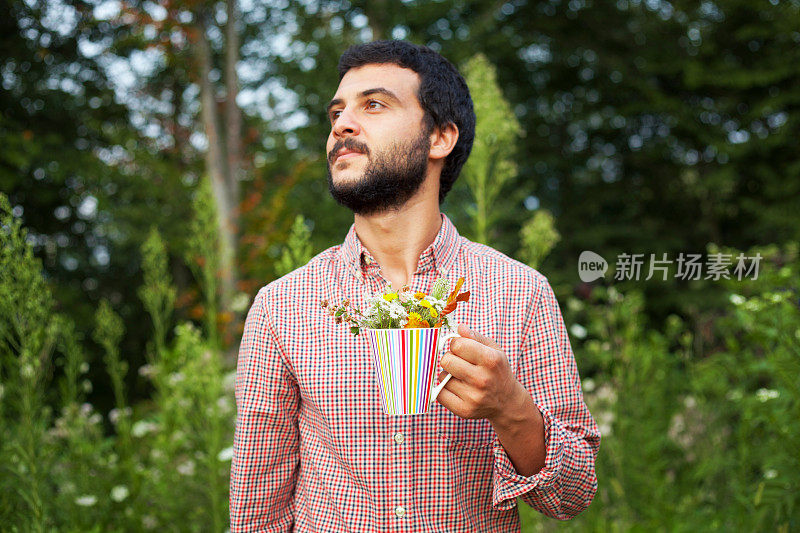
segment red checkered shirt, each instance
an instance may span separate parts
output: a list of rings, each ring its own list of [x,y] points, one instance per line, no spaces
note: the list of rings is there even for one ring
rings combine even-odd
[[[601,441],[598,428],[583,400],[578,371],[558,304],[546,278],[535,270],[491,248],[460,236],[449,218],[442,213],[442,227],[432,244],[422,253],[409,285],[415,291],[430,292],[436,277],[445,276],[453,283],[462,275],[472,298],[455,309],[454,319],[495,340],[502,347],[518,380],[531,394],[544,419],[546,451],[545,468],[531,476],[519,476],[487,419],[464,420],[435,401],[427,415],[389,416],[382,412],[366,334],[352,335],[347,324],[337,325],[319,304],[323,299],[338,303],[346,298],[363,310],[365,297],[385,289],[388,283],[374,258],[360,241],[352,225],[343,243],[325,250],[302,267],[261,288],[249,310],[240,347],[235,388],[237,409],[230,487],[231,531],[383,532],[388,531],[506,532],[520,530],[516,497],[550,517],[569,519],[588,507],[596,491],[595,458]]]

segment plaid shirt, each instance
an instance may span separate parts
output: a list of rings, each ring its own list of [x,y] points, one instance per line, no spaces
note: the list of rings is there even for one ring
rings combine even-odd
[[[346,324],[337,325],[318,303],[324,299],[337,303],[346,298],[363,310],[365,297],[387,287],[378,264],[360,241],[352,225],[343,243],[325,250],[302,267],[260,289],[248,313],[240,348],[236,379],[237,414],[230,491],[231,531],[359,531],[470,531],[503,532],[520,530],[516,497],[546,515],[568,520],[589,506],[597,487],[594,464],[600,441],[598,428],[583,400],[579,375],[560,310],[548,280],[535,270],[491,248],[460,236],[449,218],[442,214],[442,226],[433,243],[422,254],[409,284],[414,291],[429,292],[437,276],[467,279],[462,289],[471,291],[470,302],[457,306],[454,319],[497,341],[508,356],[512,371],[531,394],[544,419],[546,451],[545,468],[531,477],[519,476],[487,419],[464,420],[435,402],[427,415],[391,417],[382,413],[366,335],[353,336]]]

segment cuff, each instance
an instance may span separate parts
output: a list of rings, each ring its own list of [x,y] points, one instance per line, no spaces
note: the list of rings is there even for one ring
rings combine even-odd
[[[494,460],[492,502],[494,510],[507,510],[516,507],[516,498],[536,489],[532,496],[535,500],[538,496],[545,500],[549,499],[547,489],[553,486],[558,478],[562,462],[564,442],[563,430],[546,407],[534,401],[543,417],[546,454],[544,467],[534,475],[526,477],[518,474],[505,450],[496,437],[493,447]]]

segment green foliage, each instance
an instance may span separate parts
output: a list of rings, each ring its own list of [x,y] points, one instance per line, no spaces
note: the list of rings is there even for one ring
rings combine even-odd
[[[536,211],[532,217],[524,224],[520,231],[521,248],[519,252],[521,259],[533,268],[538,268],[541,263],[548,255],[556,244],[560,241],[561,237],[555,226],[555,219],[549,211],[541,209]]]
[[[306,264],[312,257],[311,232],[306,223],[303,215],[298,214],[293,224],[287,241],[284,247],[280,258],[275,264],[275,269],[278,276],[282,276]]]
[[[477,54],[464,66],[463,75],[470,89],[476,116],[475,138],[470,156],[462,170],[463,179],[468,183],[476,202],[475,207],[472,211],[475,240],[482,243],[488,243],[489,229],[497,216],[496,202],[505,184],[515,177],[517,169],[514,159],[516,142],[521,132],[521,128],[498,84],[496,70],[483,54]]]
[[[138,293],[152,319],[155,335],[155,348],[158,353],[162,352],[165,346],[166,334],[174,307],[176,295],[176,290],[172,284],[172,280],[168,270],[168,259],[165,246],[157,229],[153,227],[148,238],[141,248],[144,282]]]
[[[216,224],[217,210],[210,183],[210,179],[204,179],[196,191],[192,203],[193,218],[190,224],[190,232],[185,259],[199,284],[204,295],[205,303],[206,331],[212,342],[216,343],[218,339],[217,332],[217,273],[219,266],[219,256],[220,252]]]
[[[2,306],[3,342],[0,346],[0,429],[4,438],[0,442],[0,523],[10,531],[132,531],[165,529],[181,523],[181,529],[223,531],[227,523],[228,481],[235,414],[233,370],[225,369],[220,351],[189,322],[177,327],[173,344],[163,347],[139,373],[153,382],[153,402],[135,406],[136,413],[126,403],[125,377],[129,367],[119,347],[126,328],[107,300],[99,302],[93,338],[103,348],[105,365],[113,386],[117,404],[108,415],[117,432],[105,435],[102,415],[89,403],[80,403],[92,384],[79,381],[89,368],[73,325],[65,317],[51,312],[55,305],[42,275],[41,264],[34,259],[19,220],[12,217],[5,197],[0,194],[0,230],[2,237],[0,293],[17,307]],[[55,420],[46,402],[53,352],[60,353],[64,372]],[[174,289],[156,274],[158,267],[144,278],[153,285],[141,289],[141,295],[162,295],[150,301],[163,304],[163,296],[174,294]],[[147,267],[163,265],[156,235],[145,249]],[[38,305],[25,306],[25,298]]]
[[[750,249],[745,256],[763,255],[758,279],[727,280],[723,283],[730,294],[730,304],[716,317],[713,332],[720,349],[708,354],[695,353],[696,339],[677,315],[668,318],[661,333],[642,322],[642,296],[634,291],[624,295],[612,288],[596,288],[589,303],[569,297],[565,314],[582,377],[585,400],[601,429],[602,441],[597,461],[598,491],[589,509],[568,524],[557,524],[521,507],[525,531],[647,530],[694,531],[700,530],[793,531],[800,522],[799,488],[800,462],[796,451],[800,446],[800,390],[796,381],[800,371],[800,262],[796,243],[780,248],[773,246]],[[737,250],[721,249],[735,258]]]

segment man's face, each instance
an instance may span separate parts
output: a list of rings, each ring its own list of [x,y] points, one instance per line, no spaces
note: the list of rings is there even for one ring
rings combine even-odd
[[[426,177],[430,147],[430,133],[422,127],[423,110],[416,96],[420,78],[414,71],[391,64],[375,64],[349,70],[342,79],[328,112],[332,127],[327,143],[327,170],[329,190],[336,201],[360,215],[367,215],[400,207],[419,190]],[[339,155],[342,149],[357,152],[349,155]]]

